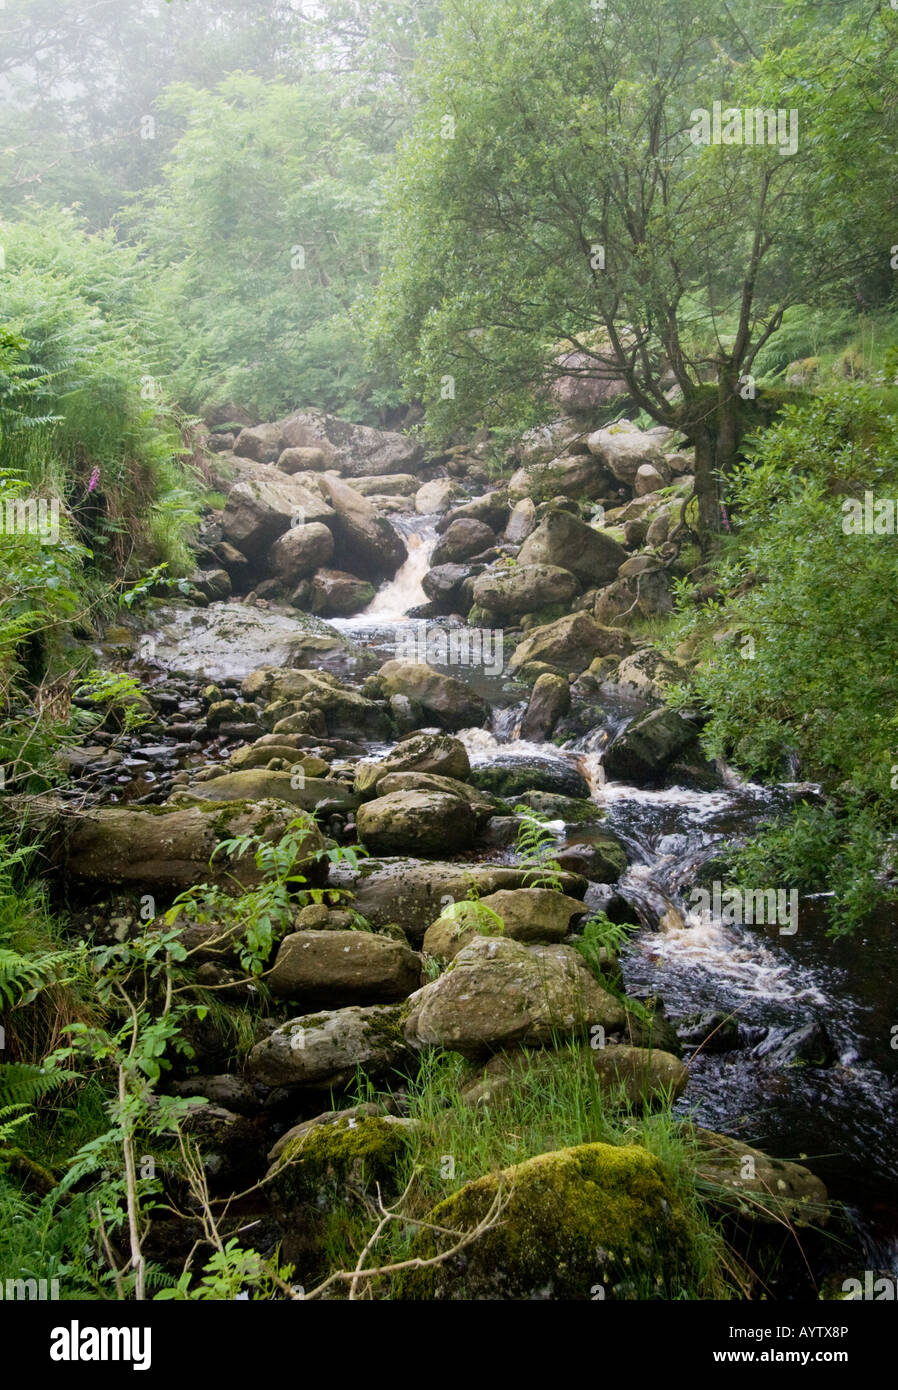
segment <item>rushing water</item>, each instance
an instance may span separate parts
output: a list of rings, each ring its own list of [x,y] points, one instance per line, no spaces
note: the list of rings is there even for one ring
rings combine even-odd
[[[689,1060],[690,1082],[677,1110],[784,1158],[804,1158],[826,1183],[832,1195],[854,1209],[859,1240],[871,1267],[898,1269],[898,1164],[895,1157],[898,1050],[892,1049],[892,1029],[898,1022],[898,936],[892,914],[881,912],[849,941],[828,937],[820,900],[803,900],[794,937],[772,928],[703,923],[689,900],[692,890],[726,839],[749,837],[764,819],[790,802],[790,788],[766,788],[729,779],[725,788],[708,792],[685,789],[646,790],[606,781],[602,764],[605,748],[637,711],[623,702],[606,701],[594,727],[563,745],[523,743],[517,736],[528,693],[519,685],[470,667],[443,667],[483,694],[491,708],[490,726],[461,732],[475,768],[497,757],[566,764],[584,774],[595,803],[627,849],[630,868],[615,887],[641,925],[622,955],[626,987],[634,996],[658,994],[672,1019],[719,1010],[738,1021],[741,1047],[723,1053],[699,1048]],[[306,628],[285,610],[261,610],[227,602],[202,610],[173,610],[155,637],[159,664],[212,675],[241,675],[261,664],[289,664]],[[432,518],[398,518],[408,542],[408,560],[361,615],[327,624],[382,661],[394,657],[410,609],[426,601],[421,585],[436,537]],[[814,1021],[824,1026],[834,1060],[826,1067],[771,1065],[768,1052],[792,1030]],[[558,824],[560,844],[567,830]]]
[[[716,1010],[738,1021],[740,1047],[722,1052],[686,1048],[691,1081],[676,1110],[779,1156],[807,1162],[855,1216],[859,1242],[874,1267],[898,1269],[898,1169],[894,1112],[898,1098],[898,1051],[892,1049],[892,1025],[898,1021],[898,940],[892,915],[882,912],[851,940],[828,937],[822,901],[801,901],[798,931],[791,937],[772,927],[704,923],[689,898],[702,870],[728,839],[749,837],[764,820],[789,804],[791,788],[765,788],[729,777],[723,790],[699,791],[680,787],[647,790],[606,781],[601,764],[605,747],[636,713],[632,706],[608,702],[601,724],[563,746],[522,742],[516,737],[527,698],[520,688],[460,667],[449,671],[485,693],[492,707],[490,727],[461,731],[474,767],[496,758],[563,762],[583,773],[607,824],[627,848],[631,867],[615,887],[641,925],[622,957],[626,987],[633,996],[660,995],[671,1019]],[[385,650],[396,641],[397,606],[411,594],[410,605],[418,602],[419,556],[413,551],[405,569],[361,617],[344,624],[357,637]],[[824,1026],[834,1058],[828,1067],[771,1065],[767,1054],[793,1030],[813,1021]]]

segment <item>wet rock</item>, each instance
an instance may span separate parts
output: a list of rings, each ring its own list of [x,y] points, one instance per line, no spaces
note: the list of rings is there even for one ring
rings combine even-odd
[[[499,753],[486,764],[472,769],[471,780],[476,786],[497,796],[507,798],[537,790],[555,793],[574,798],[587,798],[589,794],[588,782],[579,771],[562,760],[537,755],[525,756]]]
[[[345,1085],[354,1080],[359,1068],[366,1075],[377,1078],[411,1058],[400,1025],[401,1010],[399,1006],[374,1005],[369,1007],[354,1006],[295,1018],[275,1030],[253,1048],[248,1063],[249,1078],[264,1085],[302,1087],[316,1090]]]
[[[420,705],[446,728],[453,731],[471,726],[485,724],[488,717],[488,708],[484,700],[473,692],[464,682],[454,677],[438,673],[422,662],[406,662],[391,659],[378,672],[387,695],[403,694]]]
[[[546,673],[537,678],[520,726],[520,739],[533,742],[545,742],[550,738],[560,718],[569,711],[571,703],[570,683],[562,677]]]
[[[470,775],[470,764],[467,752],[460,740],[443,733],[421,732],[400,742],[390,755],[375,762],[360,763],[356,768],[355,787],[360,794],[370,793],[382,778],[394,772],[413,772],[428,773],[463,780]]]
[[[688,1070],[676,1056],[655,1048],[643,1048],[620,1044],[596,1049],[593,1053],[593,1064],[602,1085],[612,1098],[622,1096],[628,1104],[638,1108],[647,1103],[673,1103],[685,1090],[688,1080]]]
[[[293,933],[283,938],[268,979],[272,994],[307,1008],[333,1009],[356,1004],[375,1004],[390,1003],[404,999],[422,983],[420,958],[400,942],[365,931],[308,930]]]
[[[640,786],[650,785],[662,776],[667,766],[684,750],[696,741],[697,729],[673,710],[664,708],[653,711],[632,723],[613,741],[604,755],[603,764],[608,778]]]
[[[700,1152],[696,1165],[696,1172],[709,1182],[732,1190],[734,1197],[742,1199],[737,1208],[741,1217],[762,1225],[782,1225],[784,1220],[799,1226],[825,1226],[828,1221],[828,1195],[824,1184],[803,1165],[771,1157],[737,1139],[696,1127],[694,1133]],[[712,1203],[724,1212],[733,1214],[733,1204],[722,1201]]]
[[[315,713],[324,718],[327,734],[333,737],[384,739],[389,736],[391,728],[390,719],[384,705],[367,699],[339,682],[333,675],[319,671],[293,670],[257,673],[270,708],[280,702],[290,702],[294,708],[288,712],[286,708],[272,726],[280,729],[288,714]],[[258,684],[250,677],[250,684],[244,683],[244,694],[251,694]]]
[[[437,1045],[473,1058],[511,1045],[549,1045],[553,1039],[588,1035],[590,1026],[600,1025],[610,1031],[625,1024],[625,1013],[619,1001],[600,986],[578,952],[561,944],[528,946],[504,937],[476,937],[455,956],[452,969],[413,995],[404,1035],[415,1046]]]
[[[695,1051],[710,1055],[718,1054],[739,1048],[741,1044],[738,1019],[719,1011],[707,1011],[677,1020],[675,1026],[680,1043]]]
[[[558,566],[572,572],[584,588],[607,584],[616,578],[620,565],[626,561],[628,555],[621,545],[605,532],[588,525],[567,511],[553,509],[544,518],[536,529],[524,542],[518,557],[519,565],[540,564]]]
[[[327,569],[318,569],[310,583],[309,607],[311,611],[324,617],[349,616],[363,611],[374,597],[376,591],[371,583],[346,572]]]
[[[334,534],[334,560],[337,567],[374,582],[392,578],[407,558],[405,543],[390,523],[380,516],[372,503],[349,485],[329,474],[322,477],[321,487],[336,514],[332,526]]]
[[[271,573],[287,585],[292,585],[312,575],[320,567],[328,564],[334,552],[334,539],[329,527],[317,522],[292,527],[276,540],[271,548],[270,557]]]
[[[626,852],[616,837],[604,832],[583,836],[567,843],[555,856],[562,868],[581,874],[593,883],[615,883],[627,869]]]
[[[432,603],[433,616],[466,612],[470,605],[469,591],[472,587],[471,582],[479,571],[479,566],[460,564],[443,564],[431,568],[423,577],[422,588]]]
[[[495,545],[496,538],[494,532],[484,523],[473,518],[457,518],[447,529],[433,550],[431,558],[434,566],[460,562],[482,553]]]
[[[477,826],[477,818],[469,802],[463,798],[438,792],[404,791],[378,797],[361,805],[357,815],[359,836],[370,852],[388,854],[403,850],[413,854],[446,852],[453,853],[469,847],[473,843]]]
[[[835,1059],[835,1051],[823,1024],[814,1019],[791,1030],[772,1029],[766,1038],[753,1049],[752,1056],[762,1058],[771,1066],[781,1067],[808,1066],[822,1068],[829,1066]]]
[[[506,489],[498,488],[475,498],[455,508],[441,518],[436,527],[438,534],[444,535],[457,520],[474,520],[481,523],[495,533],[503,529],[509,514],[509,503]]]

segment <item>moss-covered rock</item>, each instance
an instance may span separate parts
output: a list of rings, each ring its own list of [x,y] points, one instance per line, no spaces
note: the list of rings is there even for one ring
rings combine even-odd
[[[671,1298],[695,1285],[687,1217],[660,1161],[641,1147],[616,1147],[596,1142],[545,1154],[468,1184],[433,1209],[427,1220],[453,1231],[469,1231],[486,1216],[500,1186],[508,1198],[498,1224],[456,1255],[438,1265],[409,1271],[398,1277],[393,1296],[406,1299],[513,1299],[590,1300],[596,1298]],[[452,1237],[426,1232],[417,1239],[415,1254],[428,1259],[455,1244]]]
[[[593,1064],[603,1088],[607,1090],[612,1099],[619,1097],[634,1106],[675,1100],[681,1095],[688,1082],[688,1070],[677,1057],[658,1049],[618,1045],[594,1050]]]

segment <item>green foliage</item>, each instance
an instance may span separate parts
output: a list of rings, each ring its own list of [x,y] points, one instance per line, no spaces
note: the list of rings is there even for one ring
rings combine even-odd
[[[795,819],[796,851],[789,856],[792,886],[801,881],[800,856],[808,855],[809,882],[836,890],[831,919],[855,923],[875,894],[876,862],[895,811],[894,767],[898,762],[898,679],[894,663],[895,622],[892,596],[898,581],[898,561],[893,534],[854,534],[845,499],[898,498],[898,418],[883,409],[873,389],[855,387],[827,393],[806,408],[787,407],[780,422],[760,439],[730,482],[728,501],[735,533],[715,569],[721,599],[696,609],[688,582],[678,586],[680,623],[671,641],[695,638],[700,659],[692,694],[711,715],[702,736],[708,754],[722,756],[753,777],[818,779],[844,809],[844,820],[806,809]],[[778,831],[768,840],[771,869],[782,864],[783,835]]]
[[[600,911],[592,915],[584,925],[582,930],[573,947],[583,956],[596,978],[605,984],[605,978],[601,968],[603,962],[606,958],[617,954],[621,948],[629,939],[631,933],[638,929],[633,925],[612,923],[604,912]]]
[[[85,683],[76,688],[76,695],[102,707],[104,714],[117,720],[126,732],[134,732],[150,721],[153,717],[147,706],[146,699],[138,681],[127,673],[93,670],[88,671]]]
[[[516,813],[520,818],[515,850],[517,858],[526,868],[524,883],[529,886],[560,890],[562,885],[560,864],[552,853],[557,838],[547,826],[545,818],[532,811],[517,808]]]

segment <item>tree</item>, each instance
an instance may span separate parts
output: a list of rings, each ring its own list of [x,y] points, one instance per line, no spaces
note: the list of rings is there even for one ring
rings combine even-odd
[[[405,382],[425,400],[437,429],[472,420],[513,418],[537,385],[545,402],[554,377],[571,372],[558,355],[575,348],[587,375],[622,378],[633,401],[655,420],[685,434],[693,445],[700,526],[707,533],[720,524],[716,473],[733,467],[754,360],[790,305],[809,302],[857,273],[862,253],[847,241],[822,259],[811,194],[825,154],[805,122],[837,82],[806,19],[804,46],[790,47],[791,65],[778,61],[787,36],[767,29],[766,52],[749,30],[750,6],[741,24],[708,0],[659,6],[654,0],[542,0],[455,0],[438,38],[428,49],[419,73],[420,111],[392,181],[385,245],[390,260],[373,318],[372,338],[378,352],[393,351]],[[714,143],[738,134],[731,107],[743,112],[757,110],[783,112],[783,126],[761,119],[760,132],[777,143]]]

